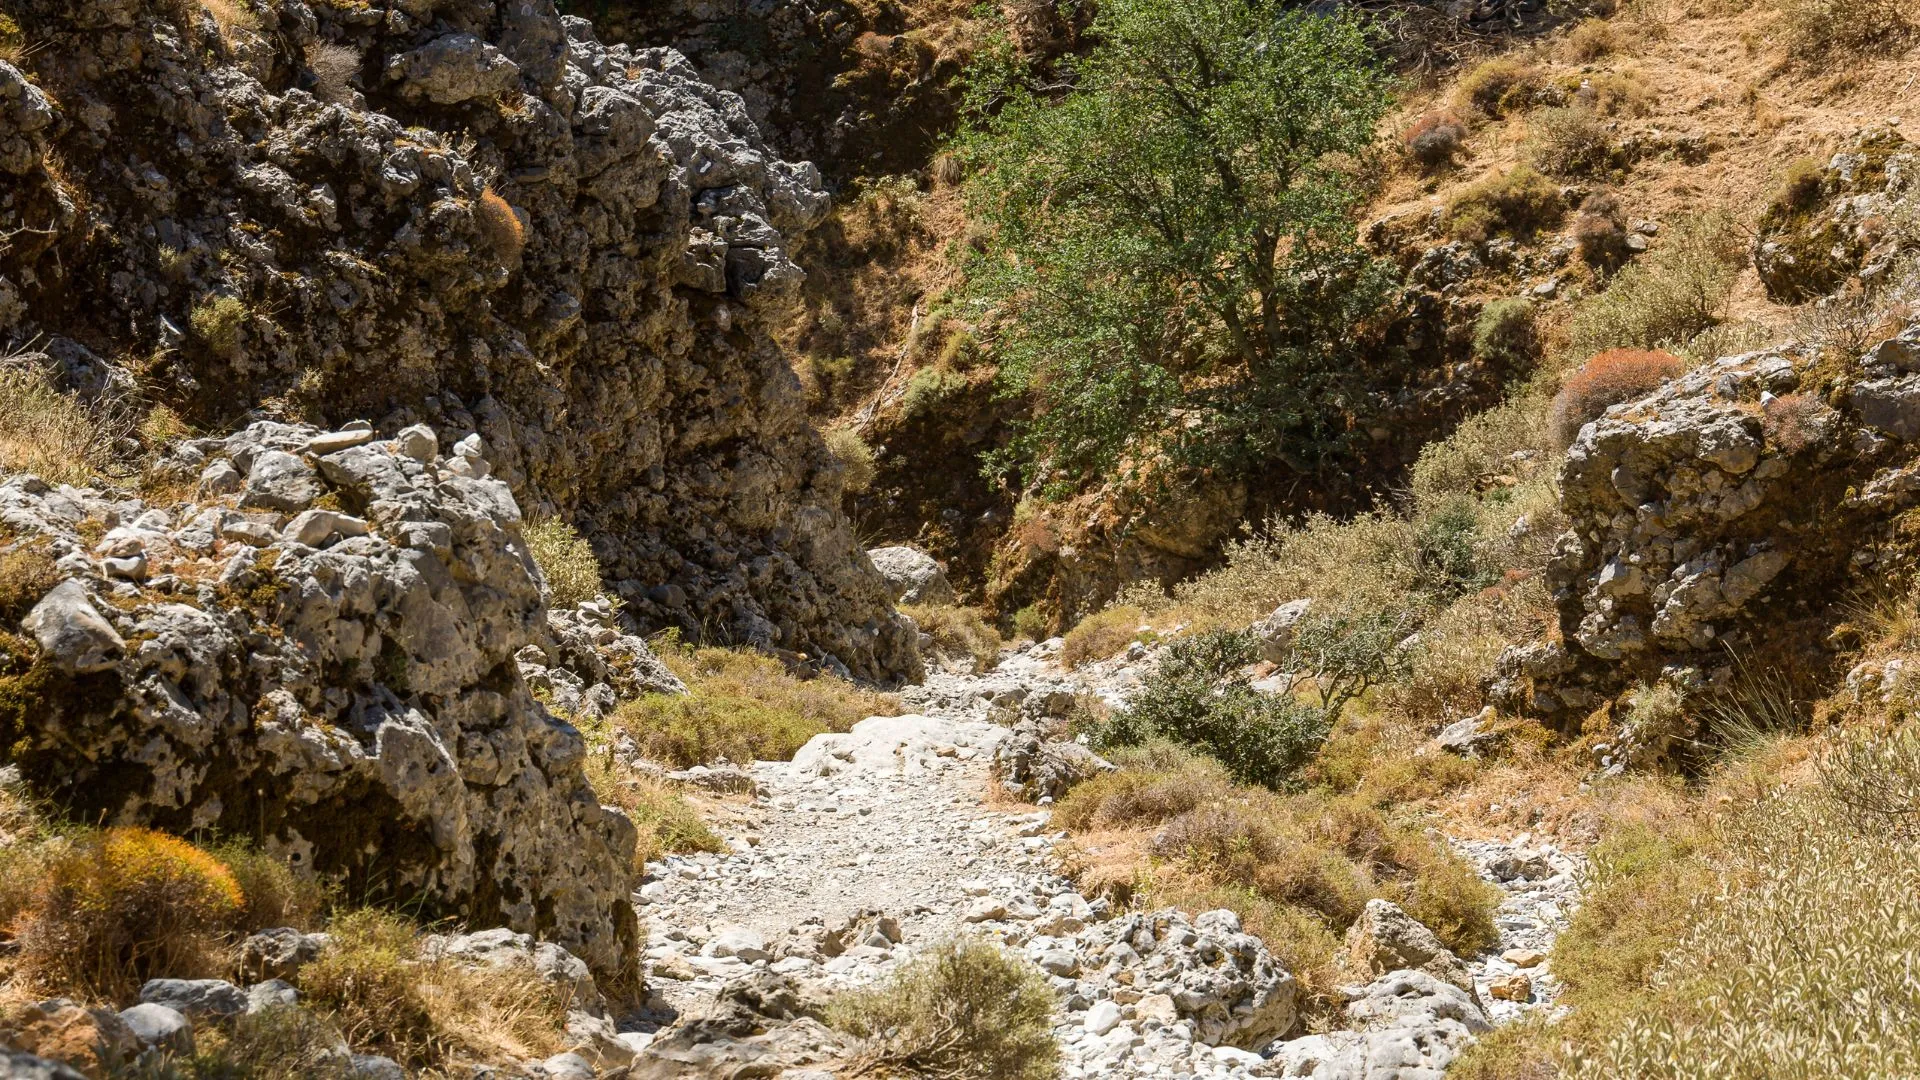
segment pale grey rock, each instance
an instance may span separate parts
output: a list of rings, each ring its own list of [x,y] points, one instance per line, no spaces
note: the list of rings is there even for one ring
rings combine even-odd
[[[82,1074],[63,1063],[39,1057],[32,1054],[0,1048],[0,1080],[88,1080]]]
[[[955,595],[945,572],[933,558],[920,550],[906,546],[888,546],[869,550],[867,554],[885,582],[895,601],[899,603],[922,605],[945,605],[955,603]]]
[[[181,1012],[165,1005],[144,1002],[121,1011],[119,1016],[143,1048],[160,1050],[181,1055],[192,1055],[194,1047],[194,1035],[192,1021]]]
[[[1182,1018],[1194,1022],[1194,1039],[1202,1044],[1259,1047],[1292,1028],[1297,1016],[1297,981],[1272,956],[1258,938],[1243,932],[1236,916],[1225,910],[1204,912],[1190,920],[1175,909],[1126,915],[1091,927],[1077,941],[1084,981],[1100,984],[1140,963],[1165,983],[1154,990],[1170,995]]]
[[[401,1065],[387,1057],[375,1055],[352,1054],[347,1069],[347,1076],[353,1080],[407,1080],[407,1073]]]
[[[190,1018],[216,1018],[238,1015],[247,1011],[248,999],[246,991],[224,980],[212,979],[187,980],[179,979],[152,979],[141,986],[139,996],[141,1003],[163,1006],[177,1011]]]
[[[249,1015],[292,1007],[298,1004],[300,997],[299,991],[291,984],[279,978],[272,978],[252,985],[247,988],[248,1005],[246,1011]]]
[[[360,518],[327,509],[311,509],[300,512],[282,529],[280,537],[287,542],[317,548],[335,537],[353,538],[368,535],[368,523]]]
[[[452,33],[441,36],[421,47],[394,57],[387,63],[387,78],[400,84],[400,92],[405,96],[446,105],[499,94],[520,84],[520,68],[494,45],[470,33]]]
[[[51,100],[12,63],[0,61],[0,173],[21,175],[38,166],[45,153],[45,139],[56,118]]]
[[[1459,958],[1442,944],[1432,931],[1391,901],[1375,898],[1367,902],[1361,915],[1348,930],[1345,945],[1348,961],[1363,976],[1375,976],[1402,969],[1418,970],[1434,976],[1471,994],[1474,988],[1471,976]]]
[[[1088,1009],[1083,1020],[1083,1025],[1087,1031],[1094,1035],[1105,1035],[1120,1023],[1122,1018],[1122,1009],[1111,1000],[1104,1000],[1095,1003]]]
[[[402,429],[395,438],[397,448],[402,455],[423,463],[433,461],[438,455],[438,440],[432,428],[421,423]]]
[[[80,674],[106,670],[113,667],[125,649],[125,641],[93,605],[85,586],[69,579],[57,586],[36,604],[23,621],[23,629],[34,637],[43,653],[64,671]]]
[[[1282,664],[1287,660],[1297,624],[1310,612],[1313,602],[1311,598],[1301,598],[1282,604],[1267,616],[1256,622],[1249,628],[1259,641],[1262,659],[1277,664]]]
[[[279,450],[268,450],[254,456],[239,503],[243,507],[293,512],[304,509],[324,492],[312,467],[296,455]]]

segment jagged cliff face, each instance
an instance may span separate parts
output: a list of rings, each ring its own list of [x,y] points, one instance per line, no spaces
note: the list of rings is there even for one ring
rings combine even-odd
[[[673,50],[602,47],[586,20],[562,17],[549,0],[401,0],[389,6],[267,0],[225,27],[192,2],[5,0],[34,50],[21,72],[0,62],[0,235],[0,344],[42,340],[51,365],[96,387],[142,384],[196,422],[220,430],[257,406],[335,423],[365,417],[386,433],[423,421],[448,440],[478,431],[499,474],[533,513],[567,516],[589,536],[637,622],[794,654],[880,680],[916,673],[911,632],[892,616],[881,585],[838,512],[840,472],[807,422],[798,382],[765,331],[803,276],[787,246],[828,210],[816,169],[769,154],[738,97],[712,89]]]

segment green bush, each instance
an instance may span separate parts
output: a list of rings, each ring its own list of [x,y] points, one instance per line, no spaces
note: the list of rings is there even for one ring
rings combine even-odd
[[[1531,122],[1532,136],[1530,150],[1533,164],[1544,173],[1573,178],[1590,177],[1603,174],[1614,168],[1616,163],[1616,148],[1606,127],[1590,108],[1575,106],[1542,110]]]
[[[965,390],[969,384],[964,375],[936,366],[918,370],[910,379],[903,400],[902,410],[908,418],[921,417],[942,406]]]
[[[1461,101],[1474,110],[1488,117],[1496,118],[1531,107],[1543,83],[1539,72],[1530,65],[1509,57],[1496,57],[1481,64],[1462,78],[1457,89]]]
[[[1505,173],[1485,179],[1462,190],[1446,205],[1445,228],[1456,239],[1482,241],[1497,235],[1528,239],[1540,230],[1557,225],[1564,215],[1566,207],[1558,187],[1529,166],[1521,165]]]
[[[1539,354],[1539,342],[1534,320],[1534,303],[1526,297],[1514,297],[1494,301],[1487,304],[1475,322],[1472,349],[1475,357],[1510,370],[1519,370],[1530,366]]]
[[[1330,732],[1333,710],[1300,702],[1289,694],[1261,694],[1236,676],[1238,670],[1260,659],[1255,637],[1244,631],[1212,631],[1171,643],[1131,704],[1097,729],[1093,742],[1102,747],[1139,745],[1161,737],[1199,749],[1221,761],[1237,781],[1279,788],[1289,785]]]
[[[1359,395],[1368,355],[1356,331],[1388,303],[1387,275],[1358,246],[1352,217],[1360,197],[1353,166],[1369,152],[1388,105],[1388,84],[1360,15],[1305,13],[1286,0],[1113,0],[1101,4],[1070,94],[1030,88],[1010,49],[991,52],[972,72],[969,105],[975,119],[959,140],[970,210],[987,226],[987,248],[967,265],[969,299],[997,315],[986,323],[1005,389],[1033,403],[1011,448],[988,462],[995,475],[1013,465],[1063,491],[1153,457],[1251,470],[1285,459],[1300,463],[1339,451],[1346,434],[1339,412],[1323,404],[1344,389]]]
[[[193,307],[189,315],[189,324],[195,336],[215,352],[224,355],[233,353],[238,347],[241,333],[250,315],[247,305],[239,297],[219,296],[206,299]]]
[[[873,450],[853,427],[830,427],[823,432],[824,441],[830,453],[842,468],[843,488],[846,492],[861,493],[869,489],[877,475],[877,466]]]
[[[952,943],[905,966],[876,987],[842,994],[831,1003],[827,1015],[833,1025],[867,1041],[862,1056],[886,1073],[956,1080],[1051,1080],[1059,1074],[1059,1049],[1052,1032],[1055,996],[1044,974],[1030,964],[992,944],[965,940]]]
[[[1664,244],[1618,274],[1606,290],[1580,305],[1568,328],[1573,353],[1590,356],[1611,348],[1675,350],[1720,321],[1745,261],[1745,247],[1733,221],[1723,215],[1711,214],[1683,220],[1672,227]]]

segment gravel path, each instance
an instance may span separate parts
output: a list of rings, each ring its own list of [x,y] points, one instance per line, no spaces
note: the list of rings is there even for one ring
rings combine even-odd
[[[1012,657],[990,676],[938,675],[906,697],[921,714],[864,721],[851,735],[818,739],[789,763],[758,763],[751,769],[757,792],[736,800],[737,814],[719,827],[731,852],[669,858],[650,866],[640,911],[648,926],[651,985],[675,1012],[699,1014],[726,983],[764,967],[827,990],[871,982],[924,949],[967,931],[1023,951],[1050,973],[1063,1001],[1058,1027],[1068,1077],[1300,1076],[1334,1080],[1430,1076],[1470,1034],[1472,1024],[1430,1038],[1435,1006],[1427,997],[1402,1010],[1390,994],[1387,1027],[1278,1043],[1259,1053],[1212,1045],[1207,1023],[1183,1005],[1176,1021],[1151,990],[1181,994],[1177,980],[1204,977],[1223,997],[1221,1015],[1243,1015],[1260,999],[1256,976],[1221,981],[1204,957],[1240,947],[1237,925],[1197,920],[1200,940],[1176,954],[1114,953],[1115,914],[1102,902],[1088,903],[1056,869],[1045,809],[995,799],[989,772],[993,748],[1007,733],[998,721],[1030,696],[1125,685],[1137,673],[1100,671],[1101,686],[1081,687],[1041,650]],[[1457,849],[1507,894],[1496,916],[1501,940],[1482,956],[1465,958],[1485,1018],[1499,1023],[1550,1003],[1558,989],[1543,961],[1577,897],[1577,859],[1521,838],[1454,842]],[[1418,1023],[1425,1057],[1404,1066],[1429,1072],[1380,1071],[1378,1053],[1400,1046]],[[1194,939],[1195,930],[1175,928],[1177,940]]]

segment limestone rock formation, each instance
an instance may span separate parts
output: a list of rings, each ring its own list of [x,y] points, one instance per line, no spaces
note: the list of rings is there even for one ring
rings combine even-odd
[[[1797,640],[1816,656],[1841,610],[1838,602],[1857,584],[1882,578],[1911,558],[1896,536],[1897,520],[1920,496],[1920,323],[1872,346],[1840,375],[1819,367],[1817,350],[1793,346],[1704,363],[1640,401],[1615,407],[1580,431],[1562,468],[1560,501],[1570,523],[1547,574],[1559,604],[1561,640],[1509,649],[1497,665],[1491,690],[1500,706],[1574,722],[1636,680],[1668,682],[1684,694],[1727,690],[1736,658]],[[1642,745],[1609,747],[1612,761],[1661,756],[1688,733],[1628,731]]]
[[[138,357],[145,386],[187,417],[215,429],[260,404],[334,423],[370,416],[384,433],[423,423],[445,443],[478,432],[492,469],[532,513],[566,517],[590,537],[631,617],[888,680],[917,675],[914,634],[888,610],[885,593],[838,510],[842,471],[808,423],[798,382],[766,330],[802,276],[787,250],[829,207],[815,168],[768,153],[738,96],[714,90],[672,49],[603,47],[586,20],[561,16],[551,0],[453,0],[380,6],[263,0],[223,27],[198,5],[151,5],[132,0],[25,0],[9,9],[38,49],[19,68],[0,62],[0,170],[10,177],[0,223],[0,353],[40,338],[54,366],[108,372],[115,387],[130,385],[124,358]],[[262,508],[299,494],[297,479],[262,476],[253,497]]]
[[[1795,179],[1762,217],[1753,247],[1753,262],[1771,297],[1785,303],[1796,303],[1830,294],[1853,276],[1870,285],[1880,279],[1913,238],[1887,226],[1906,212],[1901,204],[1920,195],[1920,150],[1905,140],[1893,125],[1862,130],[1818,171]]]
[[[612,701],[615,685],[645,679],[656,664],[641,643],[602,626],[603,654],[575,611],[549,622],[537,569],[520,534],[521,514],[508,486],[461,456],[421,461],[366,431],[338,433],[262,421],[225,438],[184,443],[173,460],[208,477],[246,476],[241,490],[166,508],[107,491],[50,486],[29,475],[0,483],[0,519],[18,538],[15,548],[44,551],[64,578],[26,620],[40,648],[10,646],[3,665],[10,705],[0,727],[24,778],[86,819],[251,837],[306,870],[345,878],[353,895],[385,890],[480,926],[503,924],[565,946],[603,974],[630,973],[639,931],[628,897],[634,826],[598,803],[582,772],[583,738],[534,699],[522,663],[586,701]],[[593,657],[569,670],[567,655]]]
[[[953,590],[944,570],[932,557],[917,549],[905,545],[870,549],[867,554],[881,574],[896,601],[909,604],[952,604],[955,599]]]

